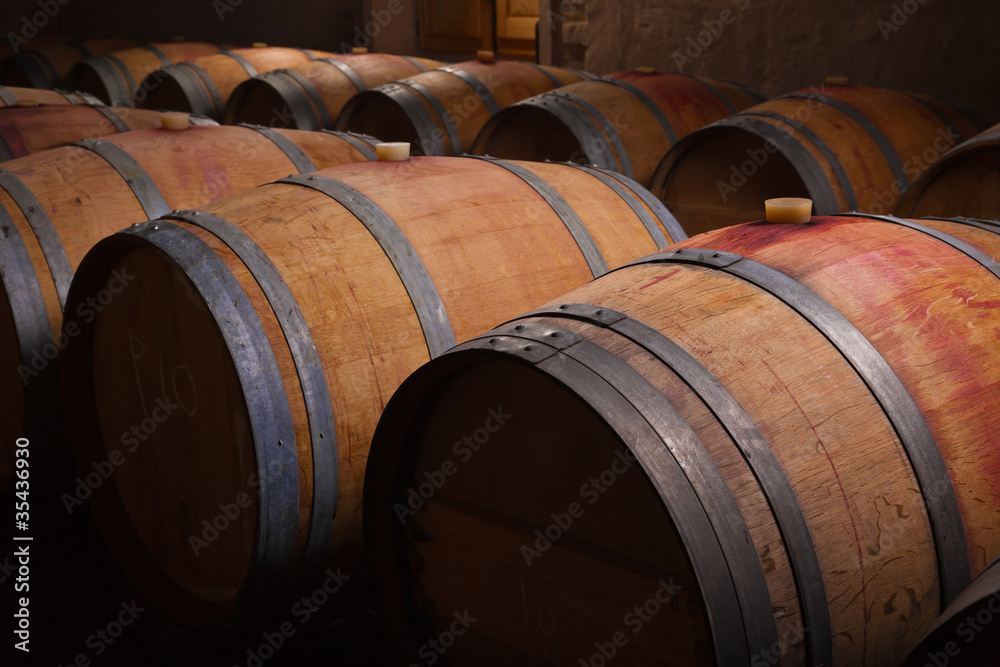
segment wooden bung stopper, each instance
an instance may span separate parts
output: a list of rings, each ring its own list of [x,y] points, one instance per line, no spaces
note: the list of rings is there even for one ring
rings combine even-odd
[[[635,71],[640,73],[647,74],[654,74],[657,70],[653,67],[645,66],[635,67]]]
[[[359,55],[368,53],[368,48],[364,47],[353,47],[352,50],[352,54]]]
[[[495,61],[495,55],[494,51],[490,50],[478,50],[477,53],[477,60],[484,63],[491,63]]]
[[[253,42],[252,45],[253,48],[263,48],[267,47],[267,43],[265,42]]]
[[[37,99],[30,98],[26,98],[15,101],[14,106],[23,107],[35,107],[40,105]]]
[[[404,161],[410,158],[410,143],[406,142],[385,142],[376,145],[377,160],[382,161]]]
[[[785,223],[798,224],[810,221],[813,203],[811,199],[801,198],[777,198],[765,200],[766,221],[770,223]]]
[[[185,130],[189,125],[190,121],[188,113],[176,112],[164,112],[161,116],[161,125],[162,129],[173,130]]]
[[[836,86],[845,86],[849,85],[849,81],[848,77],[844,76],[827,76],[825,80],[825,85]]]

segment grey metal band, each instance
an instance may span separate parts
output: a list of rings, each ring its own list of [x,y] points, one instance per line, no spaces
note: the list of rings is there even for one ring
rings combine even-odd
[[[445,110],[441,102],[432,91],[422,84],[411,80],[402,79],[395,82],[398,85],[405,86],[415,91],[427,100],[439,117],[446,131],[451,147],[451,155],[460,155],[464,153],[460,138],[457,131],[450,114]]]
[[[320,127],[314,129],[322,129],[332,127],[333,121],[320,94],[306,77],[297,71],[289,69],[285,69],[280,72],[296,83],[309,98],[316,113],[310,113],[314,118],[318,114]],[[301,94],[297,93],[293,93],[296,97],[301,98]]]
[[[69,145],[83,148],[97,154],[116,170],[130,188],[142,207],[148,219],[158,218],[172,210],[151,178],[132,156],[114,143],[98,139],[85,139]]]
[[[621,183],[602,171],[589,167],[566,162],[566,166],[583,171],[602,182],[624,201],[643,225],[649,234],[658,249],[666,247],[669,243],[656,221],[643,204],[637,199],[636,195]]]
[[[15,105],[18,100],[17,96],[5,86],[0,86],[0,102],[4,102],[4,105],[11,106]]]
[[[108,103],[112,106],[131,107],[135,106],[131,95],[136,88],[133,80],[130,89],[122,71],[128,72],[127,67],[115,56],[109,54],[104,56],[93,58],[82,63],[91,67],[103,84],[108,94]]]
[[[688,235],[662,201],[655,197],[648,189],[632,179],[615,171],[596,167],[588,167],[602,173],[620,182],[640,198],[643,202],[656,216],[667,230],[673,243],[687,239]]]
[[[657,358],[681,379],[704,403],[733,440],[753,474],[770,508],[782,537],[795,580],[802,616],[808,664],[815,667],[834,665],[830,617],[822,571],[808,525],[798,500],[784,471],[764,437],[736,399],[726,390],[722,382],[686,351],[659,331],[616,311],[586,304],[563,304],[539,309],[519,317],[512,321],[536,317],[560,317],[574,319],[611,330],[635,343]]]
[[[781,98],[804,99],[812,101],[816,101],[829,106],[849,117],[865,130],[880,149],[895,178],[902,186],[910,186],[910,180],[904,169],[902,162],[895,148],[885,135],[871,120],[855,107],[836,99],[820,95],[810,93],[808,94],[792,94],[786,95]]]
[[[306,173],[316,171],[315,165],[298,146],[286,137],[273,129],[261,126],[242,123],[237,126],[250,129],[264,136],[276,145],[286,156],[301,173]]]
[[[545,76],[553,84],[554,88],[561,88],[564,84],[553,74],[543,67],[537,64],[525,61],[519,61],[519,64],[525,65],[536,70]]]
[[[89,93],[78,91],[69,92],[59,89],[55,89],[55,92],[59,93],[68,101],[72,104],[86,104],[92,106],[96,106],[100,107],[105,106],[104,102],[93,95]]]
[[[81,42],[73,40],[73,41],[62,42],[63,45],[74,48],[80,53],[82,58],[85,59],[92,57],[91,53]]]
[[[268,583],[278,582],[291,566],[294,559],[299,508],[299,487],[294,425],[280,371],[262,324],[243,288],[227,266],[210,247],[192,233],[168,222],[156,220],[130,226],[118,234],[132,234],[146,241],[166,254],[193,283],[196,291],[207,305],[226,345],[238,376],[250,421],[260,485],[256,498],[259,512],[251,585],[263,580]],[[279,466],[280,474],[273,474],[273,464]]]
[[[599,77],[589,72],[583,70],[571,68],[563,68],[568,71],[580,77],[584,81],[591,80],[595,79]],[[562,87],[562,84],[559,85]]]
[[[609,142],[597,134],[595,126],[589,116],[580,108],[568,100],[555,96],[551,91],[525,100],[510,108],[520,105],[537,107],[553,115],[566,126],[579,142],[585,156],[590,163],[597,166],[617,171],[621,169],[618,164],[617,156],[613,151]]]
[[[393,83],[380,86],[371,92],[379,92],[387,96],[399,105],[414,126],[422,152],[426,155],[447,155],[445,148],[437,127],[431,115],[427,110],[413,95],[410,88]],[[342,120],[348,117],[347,109],[356,107],[357,103],[349,103],[338,119],[338,126],[342,125]],[[358,100],[360,95],[352,99]]]
[[[996,220],[977,219],[962,217],[945,217],[923,216],[922,220],[933,220],[963,224],[977,227],[995,233],[1000,234],[1000,221]]]
[[[313,474],[313,501],[309,533],[303,556],[303,569],[312,570],[321,564],[328,551],[333,535],[338,493],[338,466],[335,418],[323,368],[312,334],[291,291],[278,270],[260,247],[236,226],[213,214],[197,210],[173,211],[164,219],[178,220],[197,226],[213,234],[229,247],[248,269],[267,299],[288,345],[303,392],[310,434]]]
[[[686,248],[661,252],[627,265],[650,263],[688,263],[720,270],[749,282],[768,292],[796,311],[830,341],[864,381],[892,424],[908,457],[921,489],[932,529],[938,562],[942,601],[947,606],[971,581],[964,529],[958,503],[945,463],[923,416],[897,375],[869,341],[838,311],[813,291],[779,271],[732,253],[711,250]]]
[[[435,70],[456,76],[461,79],[475,91],[477,97],[484,103],[491,115],[495,115],[500,112],[500,107],[496,101],[491,91],[477,78],[471,73],[456,66],[446,66]]]
[[[204,107],[205,111],[194,107],[194,112],[215,117],[221,116],[225,107],[225,103],[212,77],[201,67],[194,62],[182,63],[188,70],[194,74],[197,79],[197,85],[192,88],[198,92],[197,94],[202,101],[203,106],[206,100],[210,106]],[[225,54],[230,52],[222,52]]]
[[[246,73],[248,77],[254,77],[259,73],[254,66],[240,54],[233,51],[227,50],[220,53],[223,55],[233,59],[241,66]],[[302,51],[308,56],[313,59],[312,55],[305,51]]]
[[[0,135],[0,162],[9,160],[14,159],[14,155],[5,140]]]
[[[287,74],[288,70],[279,69],[263,73],[255,78],[270,86],[286,104],[294,119],[296,129],[317,131],[324,127],[323,120],[318,114],[318,109],[313,107],[302,93],[303,92]],[[325,107],[319,106],[325,112]]]
[[[742,517],[724,480],[697,436],[675,410],[637,371],[615,356],[574,333],[545,326],[523,324],[503,327],[457,347],[454,352],[482,350],[514,356],[534,365],[573,392],[612,429],[637,460],[654,487],[672,521],[687,552],[706,607],[717,665],[750,665],[750,655],[761,653],[776,643],[773,612],[760,563]],[[747,572],[732,565],[750,565]]]
[[[420,73],[428,71],[427,68],[414,58],[409,56],[398,56],[405,60],[418,69]]]
[[[511,162],[485,156],[465,155],[466,158],[486,161],[510,172],[522,180],[537,193],[552,209],[561,220],[574,239],[594,277],[596,278],[608,273],[609,269],[605,259],[589,230],[566,200],[546,181],[523,166]]]
[[[441,297],[426,268],[413,246],[396,224],[378,205],[362,193],[346,184],[329,178],[315,175],[293,176],[276,181],[310,188],[322,193],[336,201],[353,214],[370,232],[392,263],[411,300],[422,329],[431,359],[439,356],[455,345],[454,334]]]
[[[758,104],[767,101],[767,97],[741,83],[727,80],[715,79],[732,86],[736,88],[745,95],[751,99],[754,104]]]
[[[103,116],[119,133],[123,133],[131,131],[130,126],[116,113],[108,107],[102,105],[100,106],[93,106],[92,108]]]
[[[31,51],[18,54],[15,58],[25,74],[28,78],[32,88],[41,89],[52,89],[59,81],[58,74],[44,55]]]
[[[850,210],[856,210],[858,205],[855,193],[850,179],[838,157],[828,144],[811,129],[795,119],[774,112],[763,110],[747,110],[736,114],[743,117],[752,116],[769,118],[788,125],[806,137],[822,154],[831,166],[840,183]]]
[[[610,78],[599,78],[594,81],[616,86],[626,91],[641,102],[654,117],[660,126],[670,145],[674,144],[678,141],[678,137],[673,127],[661,108],[644,92],[635,86],[627,82],[621,80]]]
[[[691,76],[716,96],[722,102],[729,112],[731,114],[737,113],[737,109],[728,97],[712,83],[708,80],[701,77]]]
[[[933,228],[908,220],[889,215],[876,215],[852,212],[846,214],[842,217],[866,218],[877,220],[905,227],[928,235],[948,245],[969,257],[981,265],[1000,280],[1000,262],[966,242],[958,238]],[[995,229],[989,230],[1000,235],[1000,230]],[[982,227],[989,229],[988,225]],[[961,222],[956,220],[952,222]]]
[[[378,157],[372,146],[373,144],[378,143],[378,140],[367,135],[362,135],[354,133],[328,130],[323,129],[322,132],[333,135],[347,142],[356,149],[368,160],[374,160]],[[370,140],[371,143],[366,143]]]
[[[546,94],[556,99],[563,99],[580,108],[585,112],[584,118],[587,118],[587,124],[592,126],[595,122],[603,132],[612,146],[618,159],[610,164],[597,164],[599,166],[617,170],[618,164],[621,165],[620,172],[633,179],[634,174],[628,153],[617,131],[604,114],[595,106],[581,97],[556,90]],[[600,138],[600,142],[604,142],[604,138]]]
[[[139,46],[151,53],[165,66],[172,64],[172,61],[158,48],[148,43],[144,43]]]
[[[820,163],[798,140],[781,128],[765,121],[752,117],[736,115],[720,121],[720,125],[736,127],[743,129],[773,143],[781,153],[789,159],[801,177],[811,197],[814,201],[817,215],[831,215],[839,212],[841,208],[832,187]]]
[[[918,95],[908,91],[898,90],[893,90],[893,92],[904,95],[912,100],[931,113],[951,132],[959,136],[962,141],[972,138],[962,135],[953,124],[940,109],[927,100]]]
[[[332,58],[322,58],[318,61],[326,63],[336,68],[347,77],[356,89],[358,93],[364,92],[368,89],[358,73],[345,62]]]
[[[65,307],[67,295],[73,276],[73,269],[60,238],[47,212],[29,188],[13,173],[0,167],[0,186],[18,206],[31,228],[43,254],[55,287],[61,309]]]

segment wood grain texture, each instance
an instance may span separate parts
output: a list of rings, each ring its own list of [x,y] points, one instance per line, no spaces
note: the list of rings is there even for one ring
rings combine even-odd
[[[359,92],[349,77],[335,66],[323,61],[312,61],[286,68],[306,79],[312,88],[310,92],[289,76],[280,75],[287,80],[288,92],[275,87],[267,77],[254,77],[239,85],[234,91],[224,113],[224,122],[232,124],[244,122],[272,125],[277,121],[284,127],[315,130],[325,127],[330,128],[348,100]],[[420,73],[419,68],[405,58],[387,54],[345,54],[332,57],[352,69],[367,89]],[[330,119],[329,127],[323,124],[320,111],[309,92],[317,95]],[[440,67],[441,62],[415,57],[416,62],[428,70]],[[309,118],[301,118],[292,114],[292,109],[301,104],[310,110]]]
[[[335,200],[309,188],[276,182],[202,208],[238,226],[274,264],[296,300],[319,352],[336,420],[339,498],[330,561],[356,568],[361,561],[361,492],[371,435],[382,410],[395,388],[430,356],[416,308],[393,263],[367,226]],[[482,160],[438,157],[351,165],[319,172],[360,192],[388,215],[413,247],[438,291],[456,340],[467,337],[593,277],[579,247],[563,221],[530,185],[500,166]],[[596,178],[570,166],[523,164],[543,177],[572,204],[612,266],[656,249],[656,243],[628,205]],[[215,235],[187,223],[175,223],[201,239],[232,270],[262,322],[267,339],[251,343],[274,351],[294,420],[300,484],[300,511],[297,521],[297,546],[309,538],[313,474],[311,442],[303,399],[304,389],[275,314],[248,270]],[[217,418],[216,412],[206,411],[180,426],[185,433],[168,438],[153,434],[148,445],[162,456],[215,456],[194,451],[231,447],[232,439],[207,439],[197,420]],[[146,513],[154,527],[142,528],[173,540],[175,547],[163,550],[181,559],[187,537],[172,520]],[[111,433],[135,418],[135,401],[121,402]],[[193,386],[211,386],[212,365],[191,365]],[[231,489],[208,482],[198,490],[224,503]],[[121,332],[98,344],[108,355],[127,353],[118,342]],[[203,570],[189,552],[176,571]],[[185,482],[166,493],[184,500],[193,489]],[[163,294],[154,300],[189,297],[162,283]],[[122,322],[146,317],[136,301]],[[218,455],[224,460],[236,460],[238,453],[228,450]],[[193,526],[205,518],[192,511],[188,517]],[[142,474],[157,474],[151,465]]]
[[[149,176],[170,207],[180,209],[199,206],[297,172],[293,163],[274,143],[254,130],[237,127],[192,127],[184,131],[141,130],[104,138],[129,153]],[[66,146],[5,162],[3,167],[13,173],[36,197],[52,223],[73,270],[96,242],[128,225],[148,218],[128,183],[111,165],[93,152],[74,146]],[[4,190],[0,189],[0,204],[11,217],[30,258],[41,287],[53,336],[58,337],[63,321],[55,284],[37,239],[20,208]],[[283,130],[279,132],[298,145],[319,169],[366,158],[352,145],[334,134]],[[2,367],[3,392],[23,393],[26,389],[15,364]],[[17,438],[25,419],[24,412],[13,412],[0,423],[3,439]],[[8,338],[14,335],[10,330],[3,335]]]
[[[577,303],[620,312],[662,333],[693,357],[735,398],[764,438],[788,480],[807,523],[822,573],[836,665],[896,665],[920,640],[942,610],[938,562],[927,506],[942,489],[920,487],[908,454],[881,404],[858,372],[824,334],[777,297],[727,272],[693,265],[645,263],[616,271],[551,301],[549,306]],[[506,548],[528,543],[553,520],[547,511],[563,511],[576,495],[570,482],[560,496],[549,496],[546,486],[585,479],[579,453],[605,434],[606,424],[578,434],[582,408],[598,409],[575,389],[553,389],[552,358],[533,365],[508,353],[490,352],[486,333],[480,351],[451,352],[431,362],[409,380],[389,404],[372,445],[365,510],[367,535],[377,555],[375,570],[385,578],[383,598],[394,634],[408,651],[447,627],[448,607],[458,603],[491,614],[489,640],[470,637],[468,650],[523,653],[523,638],[511,630],[522,611],[505,601],[518,593],[518,579],[499,558]],[[902,381],[929,426],[951,477],[945,490],[957,494],[973,577],[1000,553],[1000,461],[996,423],[989,416],[998,381],[1000,281],[970,257],[928,235],[897,225],[865,219],[817,218],[805,225],[748,224],[718,230],[678,243],[678,248],[703,248],[736,253],[793,277],[831,304],[867,338]],[[780,639],[786,640],[780,665],[805,664],[799,586],[788,560],[790,545],[782,533],[759,480],[701,395],[643,347],[617,331],[565,317],[537,316],[518,320],[572,331],[628,364],[665,397],[697,434],[736,500],[763,568]],[[538,591],[572,585],[575,609],[600,608],[612,589],[603,578],[531,567],[519,566],[539,576]],[[458,462],[450,446],[475,430],[485,408],[501,405],[515,417],[466,461]],[[1000,249],[1000,235],[956,222],[919,221],[971,243],[994,257]],[[402,524],[398,508],[449,459],[459,468]],[[618,555],[629,537],[602,538],[574,525],[553,549],[585,541]],[[560,655],[535,651],[528,664],[578,664]],[[552,644],[574,640],[571,623],[558,625]],[[441,504],[454,511],[454,530],[440,522]],[[621,511],[601,527],[610,530],[630,515]],[[591,647],[610,634],[607,626],[590,635]],[[756,655],[754,664],[779,664],[778,656]],[[682,655],[688,648],[687,637],[669,638]],[[521,521],[512,537],[500,539],[512,519]],[[627,448],[634,445],[626,431],[615,431]],[[654,530],[630,527],[647,539]],[[655,478],[645,469],[639,487]]]
[[[412,93],[412,102],[421,106],[431,118],[444,146],[443,155],[460,155],[473,145],[475,138],[492,115],[486,103],[470,85],[457,76],[441,71],[430,71],[405,79],[426,87],[443,109],[457,136],[457,146],[450,138],[445,119],[430,101],[421,94]],[[427,135],[421,135],[416,117],[410,117],[407,110],[382,91],[375,90],[358,96],[345,106],[335,124],[336,128],[372,134],[388,141],[409,141],[424,154],[435,154]],[[453,66],[472,75],[492,96],[500,109],[556,87],[550,78],[532,66],[514,61],[495,61],[488,63],[468,61]],[[548,67],[547,71],[564,85],[582,80],[580,76],[570,71]]]
[[[649,187],[669,206],[690,235],[762,217],[764,199],[801,195],[815,200],[815,213],[825,216],[852,209],[875,214],[891,213],[909,184],[952,148],[977,130],[972,121],[962,120],[960,111],[941,112],[942,102],[925,101],[903,92],[856,85],[838,86],[825,85],[779,97],[746,109],[743,113],[692,134],[672,148],[659,165]],[[778,144],[764,135],[769,132],[778,134]]]
[[[647,184],[672,143],[671,139],[647,104],[627,90],[599,80],[578,82],[534,98],[531,104],[514,105],[493,118],[484,126],[470,152],[511,159],[591,162],[629,175],[640,183]],[[638,89],[664,116],[678,139],[703,126],[726,117],[731,113],[727,102],[739,111],[750,106],[756,101],[736,86],[728,83],[677,74],[622,72],[605,77],[620,80]],[[565,115],[567,105],[575,108],[586,120],[588,133],[584,136],[573,132]],[[572,95],[589,103],[609,122],[615,136],[603,128],[599,120],[588,110],[572,101],[556,98],[561,94]],[[620,141],[625,150],[625,157],[615,154],[613,162],[605,163],[594,144],[613,149],[613,141]]]
[[[95,108],[85,105],[74,105],[64,104],[35,107],[13,107],[0,109],[0,139],[14,158],[58,147],[83,139],[99,138],[120,133],[111,121]],[[161,128],[161,112],[120,108],[109,108],[110,112],[117,116],[130,130]]]
[[[919,177],[902,196],[896,209],[896,214],[907,217],[920,217],[933,216],[950,217],[961,216],[994,220],[1000,218],[1000,141],[1000,124],[951,150]]]

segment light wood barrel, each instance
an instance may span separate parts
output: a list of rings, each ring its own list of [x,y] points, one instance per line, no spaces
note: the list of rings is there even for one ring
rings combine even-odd
[[[384,54],[348,54],[319,59],[288,68],[271,71],[252,78],[240,84],[232,94],[225,110],[224,119],[226,123],[244,122],[312,130],[330,128],[349,99],[372,88],[442,66],[440,62],[422,58]]]
[[[390,635],[400,640],[401,660],[410,661],[461,614],[477,619],[447,652],[448,664],[598,664],[661,665],[898,665],[942,611],[1000,551],[1000,433],[992,398],[1000,387],[1000,226],[967,221],[911,221],[859,214],[796,225],[752,223],[703,234],[613,272],[453,349],[412,374],[389,401],[372,442],[364,495],[365,536]]]
[[[443,67],[394,82],[355,96],[345,106],[333,125],[337,129],[368,133],[379,130],[384,141],[406,141],[412,144],[416,153],[427,155],[461,155],[471,148],[477,135],[489,119],[512,104],[550,90],[581,81],[591,75],[566,69],[549,67],[514,61],[470,61]]]
[[[953,149],[921,175],[902,196],[896,210],[897,215],[910,216],[938,216],[953,217],[958,216],[995,219],[1000,218],[1000,125],[996,125]]]
[[[150,92],[139,106],[151,109],[166,109],[193,112],[221,120],[227,101],[237,86],[260,73],[304,63],[309,61],[335,55],[323,51],[278,47],[255,47],[221,52],[202,57],[190,62],[185,62],[169,65],[148,75],[142,87]]]
[[[158,85],[166,76],[155,78],[151,80],[145,79],[149,74],[171,64],[194,60],[200,57],[226,50],[218,45],[199,42],[170,42],[144,45],[96,57],[88,58],[74,65],[66,77],[67,87],[91,93],[107,104],[124,107],[133,107],[143,102],[153,88]]]
[[[85,387],[69,409],[77,461],[82,470],[126,446],[117,435],[140,421],[159,393],[161,361],[169,399],[180,406],[148,435],[115,473],[116,483],[96,490],[92,505],[114,552],[149,602],[188,625],[219,621],[248,608],[275,592],[263,573],[283,577],[333,564],[358,581],[362,579],[360,499],[369,441],[385,401],[408,373],[466,336],[683,235],[677,224],[641,186],[615,175],[569,165],[491,161],[477,158],[416,157],[404,161],[357,164],[282,180],[208,206],[128,229],[99,243],[85,259],[70,291],[68,313],[124,272],[136,277],[92,323],[81,321],[80,345],[67,346],[63,357],[66,386]],[[238,521],[209,544],[194,542],[223,507],[239,496],[245,499]],[[130,361],[128,340],[145,351],[141,362]]]
[[[59,86],[74,65],[82,60],[142,45],[141,40],[129,38],[102,38],[86,40],[39,44],[36,48],[29,47],[10,57],[0,61],[0,84],[41,89],[52,89]]]
[[[694,130],[763,101],[763,97],[736,84],[675,73],[624,72],[569,85],[528,99],[508,107],[490,119],[480,132],[469,152],[509,159],[571,161],[615,170],[647,185],[670,146]]]
[[[101,105],[47,105],[35,107],[10,107],[0,108],[0,162],[65,145],[83,139],[93,139],[139,129],[156,129],[161,127],[161,113],[156,111],[109,107]],[[215,121],[207,117],[191,115],[190,123],[201,125],[218,125]]]
[[[102,105],[101,101],[88,93],[18,87],[0,86],[0,108],[12,106],[59,105],[77,104]]]
[[[789,196],[812,198],[816,215],[829,215],[844,211],[859,211],[877,214],[892,213],[901,195],[929,165],[963,140],[975,135],[980,129],[956,109],[947,110],[942,102],[903,92],[856,85],[837,86],[827,84],[769,100],[688,135],[669,150],[652,179],[650,189],[663,200],[690,234],[760,218],[764,199]]]
[[[64,306],[75,267],[95,242],[128,224],[155,218],[175,208],[198,206],[268,182],[282,176],[374,157],[373,140],[356,136],[218,125],[181,130],[141,130],[77,143],[5,162],[0,169],[0,272],[4,291],[0,303],[0,349],[4,355],[0,372],[0,401],[6,408],[0,423],[0,488],[9,488],[13,455],[9,450],[16,438],[47,432],[59,423],[58,403],[52,393],[57,370],[52,362],[59,347]]]

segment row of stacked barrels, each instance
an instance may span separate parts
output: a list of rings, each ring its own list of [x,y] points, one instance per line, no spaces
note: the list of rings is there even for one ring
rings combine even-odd
[[[1000,548],[997,523],[1000,470],[988,401],[997,388],[1000,225],[966,219],[909,221],[885,215],[916,190],[940,206],[988,205],[990,196],[942,167],[951,151],[973,161],[966,175],[988,172],[991,136],[972,113],[929,97],[835,82],[767,101],[736,84],[643,70],[608,76],[481,58],[453,66],[405,57],[259,48],[217,52],[156,70],[157,54],[139,45],[142,55],[78,64],[78,86],[120,106],[82,105],[66,92],[61,102],[0,110],[0,131],[10,156],[0,167],[2,397],[13,417],[3,423],[3,482],[14,481],[15,441],[26,433],[55,443],[60,384],[79,475],[67,502],[89,503],[121,567],[152,604],[185,625],[209,625],[259,614],[330,563],[362,567],[362,533],[391,634],[407,659],[471,608],[478,621],[448,654],[449,664],[594,664],[625,653],[628,664],[895,664],[914,648],[945,608],[963,602]],[[755,224],[765,197],[809,196],[816,208],[794,225]],[[199,530],[236,499],[244,509],[209,541]],[[409,142],[431,156],[410,158],[371,136]],[[142,108],[135,104],[193,112],[193,125]],[[80,482],[110,461],[115,485]],[[254,118],[227,117],[238,99]],[[921,217],[970,214],[935,207]],[[924,170],[943,186],[918,188]],[[217,126],[216,121],[256,120],[261,125]]]

